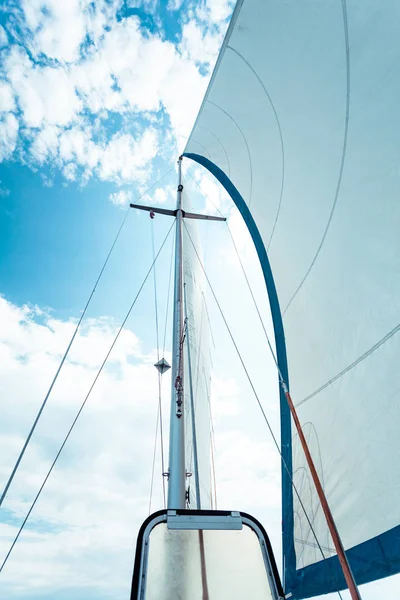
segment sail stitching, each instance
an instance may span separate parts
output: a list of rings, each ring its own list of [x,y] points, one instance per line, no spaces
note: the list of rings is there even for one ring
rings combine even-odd
[[[297,489],[289,469],[284,459],[275,435],[270,424],[252,380],[240,352],[236,342],[217,297],[200,258],[196,248],[185,223],[184,224],[190,240],[195,252],[200,265],[204,273],[205,277],[227,330],[243,368],[250,385],[268,428],[275,446],[279,454],[285,469],[289,477],[292,486],[295,492],[310,528],[313,534],[322,556],[325,561],[327,559],[321,547],[317,536]]]
[[[248,202],[250,208],[251,204],[252,198],[253,174],[252,161],[250,150],[247,139],[239,125],[232,115],[217,104],[211,100],[207,100],[207,103],[213,105],[225,114],[229,118],[230,118],[237,128],[241,135],[244,141],[247,151],[249,161],[250,173],[250,177],[249,204]]]
[[[354,368],[368,357],[373,353],[387,341],[397,333],[400,331],[400,324],[398,324],[387,334],[383,338],[377,342],[363,354],[336,375],[329,380],[319,388],[312,393],[296,404],[296,408],[300,406],[317,395],[322,391],[328,387],[339,379],[344,375]]]
[[[233,51],[238,56],[239,56],[252,72],[255,76],[261,85],[273,111],[277,125],[280,139],[282,163],[281,184],[278,207],[270,238],[266,249],[269,250],[275,230],[280,213],[282,201],[285,178],[285,153],[283,135],[279,117],[273,101],[269,93],[262,80],[254,68],[240,52],[228,44],[227,48]]]
[[[346,0],[341,0],[343,20],[345,44],[346,62],[346,102],[344,128],[344,133],[341,160],[337,184],[333,202],[328,220],[322,237],[319,245],[310,265],[297,288],[283,311],[282,316],[284,316],[307,279],[313,267],[316,262],[324,243],[330,227],[336,207],[341,187],[347,150],[350,109],[350,56],[347,11]]]
[[[207,128],[201,125],[199,125],[197,126],[206,131],[216,139],[222,148],[226,158],[228,169],[228,175],[230,178],[230,164],[228,155],[224,145],[223,144],[220,139],[217,135]]]

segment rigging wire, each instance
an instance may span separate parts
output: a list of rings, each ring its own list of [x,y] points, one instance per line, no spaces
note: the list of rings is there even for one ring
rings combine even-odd
[[[155,466],[156,457],[157,443],[158,431],[160,414],[158,406],[157,408],[156,426],[155,433],[154,446],[153,450],[152,469],[151,483],[150,487],[149,508],[149,516],[151,513],[151,508],[153,489],[154,480]],[[163,486],[164,498],[164,509],[165,507],[165,486]],[[164,476],[163,479],[164,481]]]
[[[153,272],[154,294],[155,316],[156,339],[157,349],[157,363],[160,359],[160,355],[159,332],[158,309],[157,282],[157,278],[156,267],[154,264]],[[152,244],[152,249],[153,261],[155,256],[155,251],[154,228],[154,223],[153,219],[150,219],[151,234]]]
[[[277,359],[274,352],[262,317],[250,283],[233,236],[230,228],[228,222],[226,222],[227,228],[233,245],[249,291],[263,330],[265,335],[268,346],[279,373],[279,378],[283,381],[282,375],[278,365]],[[294,484],[292,476],[289,475],[292,485],[295,490],[296,494],[305,514],[309,525],[324,560],[326,560],[326,557],[323,552],[322,547],[319,543],[315,532],[305,511],[305,509],[300,499],[299,492]],[[279,451],[286,470],[289,473],[288,469],[280,451]],[[341,592],[337,590],[340,599],[342,600]]]
[[[211,452],[211,462],[213,483],[214,493],[214,509],[216,510],[218,509],[217,496],[216,475],[215,462],[215,456],[216,450],[215,443],[215,439],[213,423],[211,411],[211,405],[209,401],[210,410],[211,430],[210,440]]]
[[[190,172],[188,167],[186,171],[186,172],[191,178],[198,187],[201,192],[213,205],[216,210],[220,215],[221,217],[225,218],[225,216],[220,210],[215,203],[203,190],[199,183],[196,180]]]
[[[163,357],[165,353],[166,338],[168,319],[169,308],[172,277],[172,270],[174,254],[175,235],[175,231],[174,229],[172,240],[171,256],[170,263],[169,276],[168,287],[167,300],[164,331],[163,342]]]
[[[150,491],[149,510],[149,514],[151,514],[151,507],[154,479],[157,441],[158,429],[160,419],[162,428],[162,426],[161,393],[161,375],[158,373],[159,381],[159,407],[157,413],[155,437],[154,448],[153,453],[152,474]],[[172,274],[173,259],[174,253],[173,251],[175,238],[175,228],[174,230],[172,240],[171,254],[168,285],[167,300],[163,341],[163,347],[162,356],[165,357],[165,352],[166,338],[168,319]],[[162,470],[163,491],[164,509],[166,506],[166,501],[165,480],[164,478],[165,468],[163,434],[161,431],[161,448]],[[159,360],[158,328],[157,326],[157,355]],[[153,256],[154,254],[154,237],[152,241],[153,245]],[[155,302],[157,306],[156,293],[156,288],[155,291]]]
[[[193,387],[193,383],[191,353],[191,341],[190,334],[191,326],[189,325],[188,308],[186,287],[186,283],[184,283],[183,302],[184,300],[184,315],[186,327],[185,332],[188,371],[189,387],[190,408],[192,440],[190,451],[190,459],[189,463],[194,476],[196,495],[196,508],[201,510],[201,498],[200,487],[197,440],[196,415],[196,405],[197,393],[194,397]]]
[[[85,316],[90,303],[99,282],[108,263],[109,259],[117,241],[128,216],[130,210],[127,210],[109,251],[98,276],[80,317],[64,354],[51,383],[31,428],[16,462],[2,494],[0,500],[0,506],[1,506],[11,484],[22,459],[40,418],[67,357],[83,320]]]
[[[156,445],[158,430],[158,424],[160,428],[160,440],[162,475],[162,484],[164,508],[166,508],[166,499],[165,478],[163,474],[165,471],[164,450],[163,431],[162,399],[162,374],[157,370],[158,388],[158,413],[155,437],[155,443]],[[156,266],[154,261],[153,275],[154,289],[155,319],[156,332],[157,354],[157,363],[160,359],[159,328],[158,309],[157,281]],[[149,512],[151,506],[155,466],[155,454],[154,452],[152,471],[150,496],[149,507]],[[152,244],[153,262],[155,258],[154,223],[153,219],[150,220]]]
[[[239,253],[227,220],[226,221],[226,225],[237,256],[251,296],[264,332],[268,346],[276,366],[281,383],[285,384],[278,362],[267,332],[256,300]],[[301,505],[312,532],[315,538],[320,551],[324,560],[327,560],[319,543],[315,532],[313,528],[300,498],[298,491],[295,486],[292,478],[289,473],[287,466],[283,460],[282,454],[281,456],[282,460],[291,480],[292,485],[295,490],[296,494]],[[224,216],[212,200],[204,192],[201,187],[192,176],[193,181],[197,184],[199,188],[202,192],[219,212],[220,212],[221,216]],[[342,599],[341,592],[337,590],[340,599]],[[279,448],[278,449],[278,450],[281,455]],[[197,255],[196,248],[195,250]],[[190,171],[189,174],[191,176]]]
[[[162,244],[159,249],[157,254],[146,274],[138,291],[122,323],[91,385],[88,392],[79,409],[46,475],[30,507],[28,512],[23,521],[0,567],[0,573],[1,573],[13,549],[19,538],[30,515],[38,500],[63,449],[66,444],[81,413],[112,351],[135,305],[152,270],[154,265],[160,254],[165,244],[175,222],[174,220],[166,235]]]
[[[128,208],[108,253],[90,294],[67,347],[43,401],[30,430],[15,464],[7,482],[0,498],[0,508],[5,498],[29,443],[52,391],[71,348],[83,320],[86,314],[87,310],[105,269],[127,219],[129,212]],[[137,200],[141,198],[170,173],[176,168],[174,166],[140,196]]]
[[[225,326],[233,344],[238,357],[241,363],[249,383],[270,433],[275,446],[280,456],[283,465],[288,475],[300,505],[303,511],[311,531],[315,539],[320,552],[324,560],[327,560],[310,519],[301,498],[289,469],[283,456],[277,440],[261,402],[250,375],[243,359],[232,332],[227,321],[221,306],[216,296],[215,292],[189,232],[184,221],[185,227],[194,250],[200,265],[210,289]],[[269,341],[269,345],[272,353],[272,347]],[[341,599],[340,591],[336,590],[340,597]]]
[[[246,273],[227,221],[225,221],[237,255],[251,295],[267,340],[268,346],[277,369],[280,383],[285,391],[287,387],[281,371],[262,318],[256,301]],[[270,431],[281,458],[283,464],[291,481],[292,486],[302,508],[318,547],[324,560],[326,559],[313,527],[306,511],[292,477],[285,462],[272,432],[271,428]],[[204,195],[213,205],[222,217],[223,215],[216,205],[202,189],[199,183],[198,183],[187,169],[188,173]],[[219,309],[227,327],[228,327],[221,309],[213,291],[213,294]],[[202,264],[196,249],[191,238],[191,242],[194,248],[204,272],[204,268]],[[269,428],[270,428],[265,414],[261,406],[260,407]],[[345,15],[345,0],[342,0],[343,10]],[[340,591],[336,590],[340,599],[342,599]],[[211,288],[211,285],[206,274],[205,276]],[[235,343],[230,332],[229,333],[236,348]],[[257,400],[259,404],[259,401],[256,395]]]
[[[172,239],[171,253],[169,273],[168,284],[167,301],[165,319],[163,339],[163,345],[162,356],[165,356],[166,337],[167,331],[170,297],[172,277],[172,271],[174,252],[173,253],[175,238],[175,230],[174,228]],[[149,510],[150,515],[154,480],[155,466],[158,427],[161,419],[161,428],[162,426],[162,420],[161,401],[160,397],[161,391],[159,386],[159,408],[157,412],[155,440],[153,455],[152,474],[150,491]],[[163,489],[164,509],[166,506],[166,497],[164,473],[165,473],[164,445],[163,440],[163,433],[161,433],[161,441],[160,439],[162,456]],[[157,341],[157,355],[159,360],[159,351],[158,349],[159,345]],[[159,381],[159,385],[160,387],[161,379],[161,375],[158,373]],[[153,255],[154,253],[154,237],[152,241],[153,245]],[[157,328],[157,339],[158,341],[158,326]],[[155,302],[157,306],[157,300],[155,299]],[[156,298],[156,289],[155,291],[155,298]]]

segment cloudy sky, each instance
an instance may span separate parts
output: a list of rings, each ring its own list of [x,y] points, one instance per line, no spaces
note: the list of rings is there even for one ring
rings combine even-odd
[[[176,182],[175,160],[185,143],[200,104],[232,10],[231,0],[95,0],[2,0],[0,12],[0,484],[2,490],[126,212],[130,199],[173,207]],[[157,356],[152,278],[147,282],[70,439],[24,531],[0,577],[0,597],[10,599],[47,600],[56,596],[61,600],[122,599],[128,597],[137,529],[148,513],[158,391],[154,363]],[[171,226],[168,219],[157,218],[152,225],[147,215],[130,212],[67,361],[1,511],[1,558],[5,555],[152,261],[151,226],[158,249]],[[269,532],[280,564],[280,462],[215,305],[210,300],[210,313],[215,343],[212,400],[216,445],[218,507],[247,510],[262,520]],[[240,268],[225,225],[209,224],[200,228],[208,272],[276,434],[279,430],[276,376],[244,279],[239,287]],[[262,280],[250,241],[234,208],[210,178],[190,164],[184,165],[185,188],[198,210],[215,211],[215,206],[227,215],[266,322],[270,323]],[[172,240],[169,236],[157,264],[157,273],[161,338],[166,330],[165,357],[170,357],[170,319],[167,315],[168,285]],[[369,586],[364,598],[376,598],[376,590],[385,590],[385,599],[398,598],[399,585],[394,577],[378,587]],[[162,507],[161,465],[158,453],[151,510]],[[164,417],[167,425],[169,383],[168,374],[163,382]]]

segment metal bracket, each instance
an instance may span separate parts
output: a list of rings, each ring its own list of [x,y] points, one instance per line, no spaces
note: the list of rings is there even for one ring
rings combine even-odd
[[[185,530],[241,530],[243,527],[242,519],[240,513],[236,511],[232,511],[229,515],[201,515],[177,514],[177,510],[167,510],[167,523],[168,529]]]
[[[177,210],[173,210],[143,205],[131,203],[129,207],[133,208],[159,214],[177,217]],[[222,221],[226,221],[226,218],[210,215],[206,215],[197,213],[187,212],[182,209],[182,217],[184,218],[201,220]],[[178,187],[178,191],[181,191]],[[181,186],[183,190],[183,186]]]

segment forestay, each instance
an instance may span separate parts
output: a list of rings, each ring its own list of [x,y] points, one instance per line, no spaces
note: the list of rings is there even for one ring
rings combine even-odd
[[[400,6],[398,0],[319,0],[243,0],[236,7],[215,71],[185,152],[215,174],[231,194],[248,223],[260,257],[270,297],[280,367],[289,387],[357,582],[362,583],[400,571],[400,473],[398,424],[400,420],[399,384],[400,214],[399,192],[400,68],[398,37]],[[292,430],[285,398],[281,396],[282,453],[286,466],[282,467],[285,592],[297,598],[329,592],[345,585],[301,448]],[[323,552],[325,561],[290,483],[292,476]],[[282,319],[285,339],[281,335]]]

